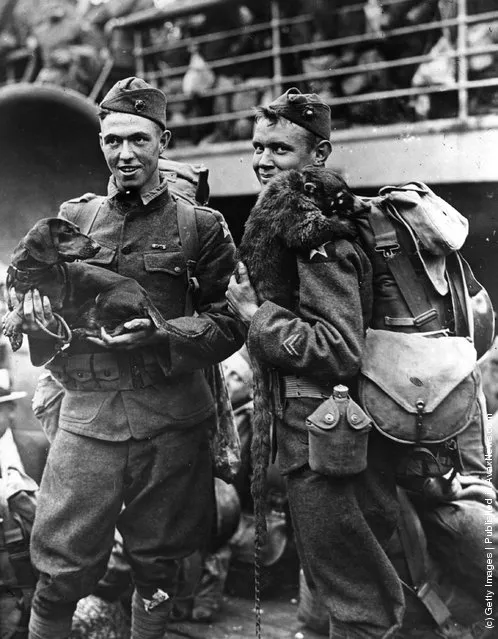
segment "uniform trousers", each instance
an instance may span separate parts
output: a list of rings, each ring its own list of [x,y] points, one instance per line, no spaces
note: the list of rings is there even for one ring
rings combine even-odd
[[[34,597],[33,608],[39,616],[50,619],[73,609],[79,599],[89,595],[105,572],[113,542],[115,525],[123,537],[125,551],[130,563],[136,588],[144,599],[151,599],[158,588],[173,596],[179,586],[180,559],[202,548],[210,534],[214,501],[211,458],[209,449],[208,432],[214,416],[193,427],[167,429],[145,440],[105,441],[83,436],[59,429],[52,445],[43,477],[32,539],[32,556],[34,564],[41,574]]]
[[[333,477],[312,472],[307,463],[307,434],[305,420],[321,401],[303,398],[286,400],[282,419],[277,425],[279,464],[286,476],[289,504],[299,557],[308,582],[320,595],[330,615],[330,637],[334,639],[386,639],[393,636],[401,623],[404,611],[404,598],[401,584],[395,569],[384,551],[396,528],[398,512],[394,475],[394,465],[384,438],[372,431],[369,445],[367,470],[355,476]]]
[[[362,639],[395,636],[394,619],[398,623],[402,619],[403,605],[390,562],[383,551],[396,527],[397,519],[395,487],[397,466],[408,450],[405,446],[393,442],[373,430],[370,435],[367,470],[354,477],[334,478],[312,472],[306,462],[308,451],[308,437],[305,420],[321,401],[308,398],[286,399],[277,433],[281,470],[287,475],[288,495],[299,554],[308,583],[318,591],[331,616],[330,637],[334,639]],[[486,580],[487,552],[496,566],[498,543],[498,509],[491,485],[489,491],[473,490],[472,484],[452,501],[427,502],[419,495],[411,494],[425,528],[430,550],[444,568],[464,589],[483,600]],[[463,474],[486,480],[484,429],[486,417],[484,404],[480,403],[468,427],[458,438]],[[492,590],[496,587],[495,576],[491,575]]]

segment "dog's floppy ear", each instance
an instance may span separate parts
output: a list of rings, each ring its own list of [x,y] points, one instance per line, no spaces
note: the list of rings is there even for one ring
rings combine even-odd
[[[26,252],[34,259],[39,262],[49,264],[55,264],[58,260],[58,254],[55,246],[51,228],[50,219],[46,218],[38,222],[27,234],[23,239],[22,244]]]

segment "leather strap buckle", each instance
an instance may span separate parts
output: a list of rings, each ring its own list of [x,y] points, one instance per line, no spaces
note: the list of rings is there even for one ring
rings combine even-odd
[[[375,251],[382,253],[383,258],[387,260],[393,258],[400,248],[400,245],[396,242],[391,241],[384,243],[381,241],[375,245]]]
[[[403,327],[414,327],[418,328],[431,321],[437,318],[438,316],[436,309],[431,309],[424,312],[414,318],[410,317],[396,317],[384,316],[384,322],[386,326]]]
[[[417,327],[423,326],[425,324],[437,318],[439,313],[433,308],[425,312],[414,318],[414,325]]]

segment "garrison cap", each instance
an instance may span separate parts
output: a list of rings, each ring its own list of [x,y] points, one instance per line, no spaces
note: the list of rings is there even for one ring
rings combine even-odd
[[[287,92],[282,95],[269,104],[268,107],[278,115],[308,130],[323,139],[329,140],[331,132],[331,114],[330,107],[316,94],[303,94],[296,88],[290,88]]]
[[[163,130],[166,129],[166,98],[163,92],[137,77],[129,77],[125,79],[118,81],[108,92],[100,104],[100,108],[116,112],[127,113],[140,116],[151,120],[157,123]]]

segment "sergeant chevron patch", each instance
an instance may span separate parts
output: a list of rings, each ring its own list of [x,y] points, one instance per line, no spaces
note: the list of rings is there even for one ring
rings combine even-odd
[[[297,334],[293,334],[285,340],[282,345],[285,350],[292,356],[296,356],[296,357],[300,355],[296,347],[297,343],[301,340],[301,335]]]

